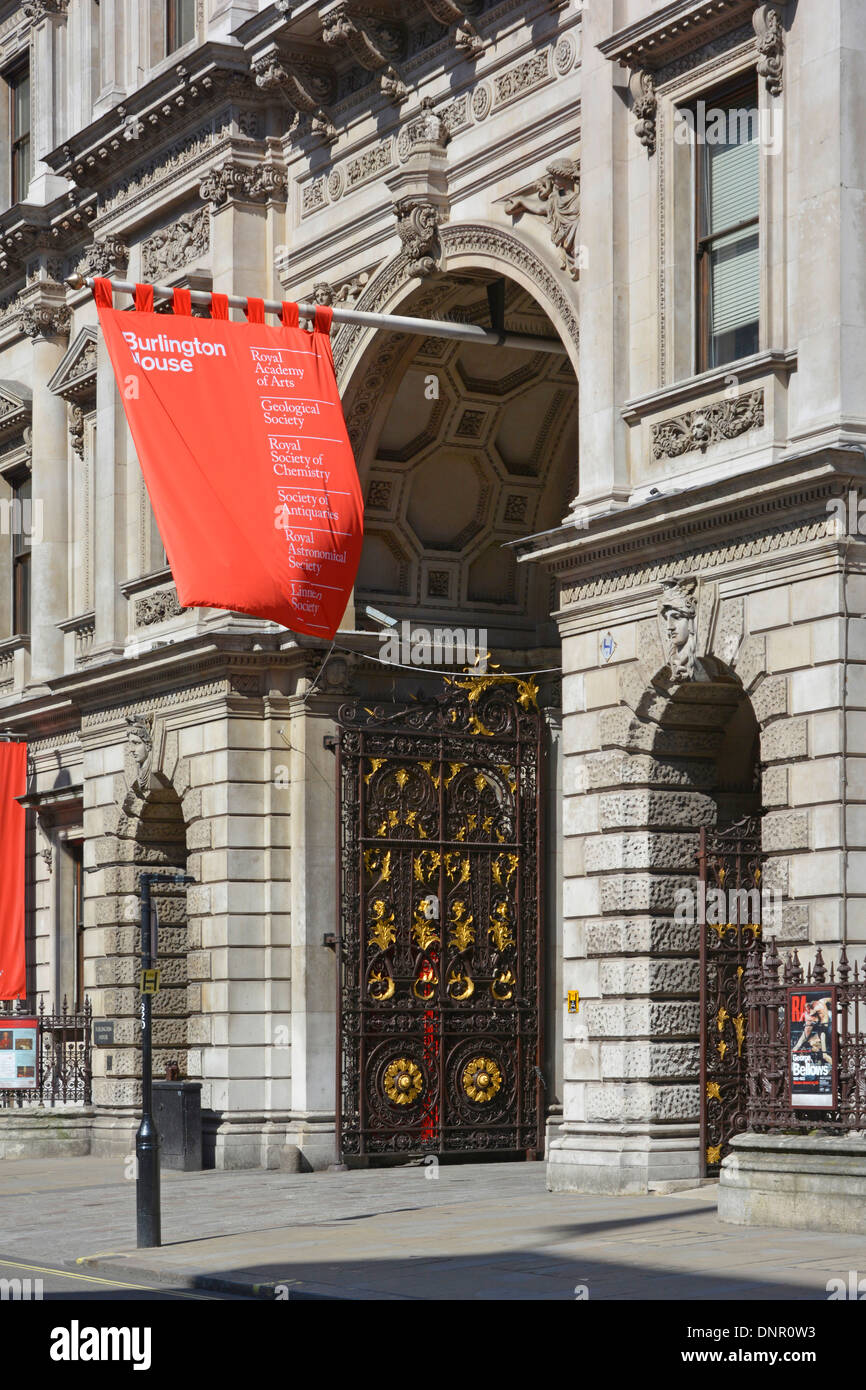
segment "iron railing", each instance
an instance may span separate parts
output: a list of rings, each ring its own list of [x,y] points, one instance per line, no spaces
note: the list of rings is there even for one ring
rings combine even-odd
[[[764,952],[749,953],[745,975],[745,994],[747,1017],[748,1128],[754,1132],[844,1132],[866,1128],[866,992],[866,969],[850,965],[844,948],[840,952],[838,970],[832,962],[828,973],[820,947],[805,973],[795,950],[782,961],[773,936],[768,939]],[[833,1024],[837,1044],[838,1084],[833,1110],[799,1109],[791,1103],[789,1080],[790,1047],[786,1004],[791,985],[835,985],[835,1016]]]
[[[92,1006],[86,997],[81,1011],[70,1010],[65,995],[60,1010],[46,1007],[44,999],[40,999],[38,1009],[31,1012],[5,1012],[0,1015],[0,1026],[14,1024],[16,1018],[37,1017],[39,1024],[39,1045],[37,1051],[36,1087],[25,1089],[0,1089],[0,1109],[78,1104],[88,1105],[92,1104]]]

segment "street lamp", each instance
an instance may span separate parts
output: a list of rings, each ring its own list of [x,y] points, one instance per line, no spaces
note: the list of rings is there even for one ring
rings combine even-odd
[[[153,1119],[152,1034],[152,998],[157,988],[152,974],[157,953],[157,922],[151,906],[151,886],[153,882],[192,884],[194,878],[183,873],[144,872],[140,877],[141,909],[141,993],[140,1012],[142,1036],[142,1115],[136,1138],[136,1211],[138,1248],[161,1246],[161,1209],[160,1196],[159,1135]]]

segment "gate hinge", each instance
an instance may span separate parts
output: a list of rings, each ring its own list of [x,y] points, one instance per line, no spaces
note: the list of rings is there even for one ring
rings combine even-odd
[[[328,734],[323,736],[323,746],[327,751],[335,752],[337,747],[337,737],[333,734]]]
[[[323,934],[322,945],[336,952],[340,944],[337,934],[332,932],[327,932]]]

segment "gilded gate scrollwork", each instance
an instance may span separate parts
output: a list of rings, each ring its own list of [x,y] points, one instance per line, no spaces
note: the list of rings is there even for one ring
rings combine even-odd
[[[746,818],[723,831],[702,829],[698,859],[700,884],[698,923],[700,935],[700,1042],[701,1150],[704,1175],[716,1176],[732,1136],[746,1129],[748,1096],[745,973],[750,955],[762,952],[761,893],[763,859],[758,819]]]
[[[534,683],[500,674],[450,681],[444,697],[394,714],[347,705],[340,711],[339,782],[341,806],[340,892],[340,1143],[344,1158],[424,1153],[540,1153],[542,1144],[539,858],[541,778],[541,726]]]

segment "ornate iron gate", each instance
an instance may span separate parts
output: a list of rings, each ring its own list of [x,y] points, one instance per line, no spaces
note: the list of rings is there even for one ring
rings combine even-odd
[[[340,918],[338,1128],[344,1159],[432,1154],[540,1154],[543,1144],[541,1090],[541,914],[540,887],[541,725],[534,683],[499,674],[451,680],[444,697],[391,714],[347,705],[340,712],[338,777],[341,832],[339,879]]]
[[[700,1140],[704,1175],[716,1176],[732,1136],[747,1129],[748,1083],[746,1063],[746,968],[750,953],[761,950],[761,892],[762,862],[759,820],[749,817],[722,831],[700,830],[698,920],[700,935],[700,1076],[701,1110]]]

